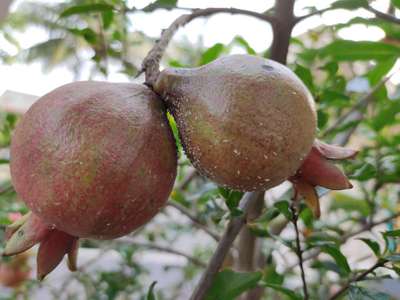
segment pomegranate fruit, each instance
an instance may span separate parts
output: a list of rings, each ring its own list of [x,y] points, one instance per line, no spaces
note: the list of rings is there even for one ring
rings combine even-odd
[[[127,234],[150,220],[166,202],[173,186],[176,174],[177,158],[175,142],[167,121],[163,105],[155,93],[143,85],[99,82],[76,82],[61,87],[44,96],[33,105],[18,124],[12,139],[11,150],[11,169],[12,181],[17,193],[25,202],[32,212],[10,226],[7,234],[9,238],[5,250],[6,255],[19,253],[39,242],[38,263],[38,277],[42,278],[58,265],[66,253],[68,256],[70,269],[76,269],[76,258],[79,238],[111,239]]]
[[[316,134],[316,114],[312,96],[298,77],[286,67],[276,62],[258,57],[246,55],[233,55],[218,59],[202,67],[190,69],[179,69],[169,68],[162,71],[154,85],[154,89],[165,101],[168,108],[175,117],[185,151],[192,163],[200,172],[220,185],[241,191],[264,190],[279,184],[294,174],[310,151]]]

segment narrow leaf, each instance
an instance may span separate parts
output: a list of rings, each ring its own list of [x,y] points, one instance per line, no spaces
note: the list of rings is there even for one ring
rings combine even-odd
[[[218,273],[211,287],[207,292],[205,300],[233,300],[245,291],[255,287],[260,279],[262,278],[262,272],[248,272],[244,273],[235,272],[231,270],[225,270]]]
[[[346,258],[337,247],[328,245],[326,245],[320,248],[325,253],[329,255],[333,258],[340,269],[343,273],[343,274],[348,275],[351,271]]]
[[[63,11],[60,15],[61,18],[66,17],[73,15],[79,14],[83,14],[95,12],[103,12],[113,10],[113,6],[107,4],[95,3],[93,4],[88,4],[73,6],[68,8]]]
[[[368,245],[371,250],[373,251],[376,256],[379,256],[380,254],[380,246],[377,242],[370,239],[364,238],[363,238],[358,239],[364,242],[364,243]]]

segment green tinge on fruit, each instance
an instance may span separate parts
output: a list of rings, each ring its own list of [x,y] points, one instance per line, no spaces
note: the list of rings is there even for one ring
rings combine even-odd
[[[224,57],[202,67],[190,69],[167,69],[161,72],[154,87],[155,91],[163,97],[176,121],[184,148],[190,160],[199,171],[220,185],[243,191],[264,190],[279,184],[295,173],[310,150],[315,138],[316,128],[316,113],[312,96],[298,77],[286,67],[276,62],[249,55],[234,55]]]
[[[172,189],[176,173],[177,161],[176,146],[166,118],[163,104],[156,94],[144,85],[85,81],[72,83],[61,87],[40,98],[22,118],[14,133],[11,146],[11,169],[12,181],[17,192],[36,216],[57,229],[76,237],[87,237],[103,239],[113,238],[127,234],[147,222],[164,206]]]

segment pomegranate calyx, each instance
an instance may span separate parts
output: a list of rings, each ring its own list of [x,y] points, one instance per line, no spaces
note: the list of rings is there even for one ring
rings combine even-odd
[[[6,230],[7,240],[3,254],[5,256],[15,255],[23,252],[34,246],[35,244],[39,244],[39,248],[37,256],[37,278],[42,281],[48,274],[56,268],[66,253],[68,256],[68,268],[72,271],[77,271],[77,259],[79,243],[78,238],[56,229],[43,222],[40,218],[30,212],[14,222]]]
[[[21,218],[16,221],[8,227],[6,231],[7,241],[3,255],[8,256],[18,254],[27,250],[36,244],[41,242],[48,235],[51,230],[51,228],[40,219],[32,213],[28,213],[28,214]]]
[[[77,243],[78,238],[72,236],[64,232],[55,229],[51,231],[48,237],[41,242],[39,248],[37,256],[37,279],[42,280],[52,271],[57,267],[62,260],[65,254],[71,253],[72,250],[76,252],[75,248]],[[76,257],[74,261],[68,260],[68,266],[76,269]]]
[[[341,160],[354,158],[358,153],[358,150],[351,149],[339,146],[327,144],[317,139],[314,142],[313,147],[315,147],[321,155],[330,160]]]
[[[294,176],[290,177],[289,179],[293,184],[295,192],[294,200],[297,200],[298,196],[299,195],[303,196],[306,203],[313,211],[315,217],[320,218],[320,210],[319,197],[314,187],[319,186],[334,190],[338,190],[349,189],[353,187],[345,174],[340,169],[330,162],[330,160],[341,160],[353,158],[357,153],[358,151],[338,146],[329,145],[318,140],[315,140],[311,150],[305,159],[303,163]]]

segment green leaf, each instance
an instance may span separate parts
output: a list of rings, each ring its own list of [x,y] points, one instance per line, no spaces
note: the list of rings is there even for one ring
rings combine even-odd
[[[114,12],[111,10],[107,10],[109,11],[102,12],[102,17],[103,27],[104,29],[108,29],[112,23],[112,22],[114,18]]]
[[[67,30],[75,35],[83,37],[88,43],[92,45],[96,44],[97,40],[97,33],[90,28],[79,29],[71,28]]]
[[[292,214],[290,210],[289,209],[289,205],[288,201],[284,200],[280,201],[279,201],[274,204],[274,207],[278,209],[280,212],[282,214],[289,220],[293,219],[292,218]]]
[[[313,77],[309,68],[305,68],[304,66],[297,64],[296,65],[294,71],[300,78],[307,87],[313,94],[315,91],[315,89],[313,81]]]
[[[154,290],[155,286],[157,283],[157,281],[155,281],[150,285],[147,295],[146,300],[156,300],[156,295],[155,297]]]
[[[180,157],[183,150],[178,130],[177,125],[173,116],[168,111],[167,113],[167,117],[169,124],[174,136],[178,152],[178,157]]]
[[[301,300],[304,298],[292,290],[284,287],[280,285],[268,283],[264,283],[263,286],[273,289],[289,297],[290,299],[295,300]]]
[[[376,66],[367,73],[367,77],[369,81],[371,86],[374,86],[379,83],[386,74],[391,70],[395,63],[396,63],[397,59],[396,57],[391,57],[380,62],[379,60],[376,65]]]
[[[387,259],[387,260],[395,263],[399,263],[400,261],[400,254],[394,254],[392,255],[386,256],[385,259]]]
[[[239,36],[236,36],[233,41],[234,43],[238,44],[238,45],[243,47],[247,52],[247,53],[251,55],[255,55],[256,53],[256,52],[243,37]]]
[[[365,181],[376,177],[377,172],[376,167],[369,163],[365,163],[362,167],[358,169],[352,174],[348,176],[351,179],[355,179],[361,181]]]
[[[200,59],[199,65],[203,65],[208,63],[214,60],[220,56],[223,51],[224,51],[225,47],[223,44],[219,43],[217,43],[205,51],[202,55]]]
[[[349,298],[349,300],[390,300],[390,298],[387,294],[375,291],[372,291],[362,287],[351,285],[348,292]]]
[[[368,5],[368,1],[366,0],[340,0],[331,4],[331,7],[335,8],[354,9],[361,8],[359,7],[364,7]]]
[[[367,60],[384,60],[400,56],[400,47],[399,47],[382,42],[362,41],[340,40],[335,40],[330,44],[322,48],[315,50],[317,55],[321,57],[330,57],[337,61],[344,61]]]
[[[61,18],[66,17],[73,15],[80,14],[84,14],[96,12],[103,12],[113,10],[113,6],[106,4],[99,3],[95,3],[93,4],[86,4],[74,6],[68,8],[63,11],[60,15]]]
[[[241,214],[241,210],[238,209],[238,206],[241,199],[243,195],[243,192],[235,191],[220,187],[219,189],[218,189],[222,197],[224,198],[227,205],[230,211],[235,215]]]
[[[328,121],[329,117],[329,114],[324,111],[325,110],[319,109],[318,108],[317,113],[318,127],[319,129],[323,129],[326,125]]]
[[[208,300],[233,300],[241,294],[246,291],[255,287],[260,279],[262,278],[262,272],[245,272],[241,273],[230,270],[224,270],[219,272],[213,282],[209,290],[207,291],[205,299]]]
[[[387,237],[400,237],[400,229],[398,229],[396,230],[388,231],[384,232],[384,235]]]
[[[364,200],[356,198],[348,194],[338,192],[334,194],[334,198],[331,204],[330,208],[332,211],[342,209],[345,211],[352,212],[352,211],[361,213],[363,216],[367,216],[370,212],[370,209],[368,205]]]
[[[375,131],[378,131],[389,125],[395,124],[397,115],[400,113],[400,99],[397,99],[395,100],[386,101],[385,105],[382,107],[380,109],[374,118],[371,120],[371,124]]]
[[[396,8],[400,9],[400,0],[391,0],[391,2]]]
[[[341,252],[338,247],[331,245],[326,245],[321,247],[321,251],[329,255],[333,258],[340,269],[344,275],[349,275],[351,271],[346,258]]]
[[[143,7],[143,11],[147,12],[151,12],[158,9],[165,9],[170,10],[176,7],[177,3],[177,0],[158,0],[148,5],[144,8]]]
[[[284,276],[276,271],[276,267],[275,264],[268,264],[264,271],[263,280],[264,283],[278,285],[282,285],[282,284],[284,280]]]
[[[8,164],[11,162],[7,159],[0,159],[0,164]]]
[[[267,223],[274,219],[278,216],[279,216],[280,212],[279,210],[273,207],[271,208],[270,208],[264,213],[255,220],[251,222],[253,223]]]
[[[363,242],[369,246],[369,247],[377,257],[380,256],[380,246],[377,242],[367,238],[359,238],[359,240],[363,241]]]

